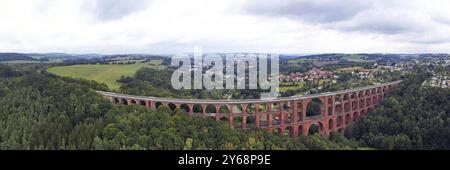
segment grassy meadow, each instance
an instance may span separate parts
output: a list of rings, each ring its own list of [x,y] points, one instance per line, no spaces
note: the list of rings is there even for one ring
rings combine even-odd
[[[118,89],[122,84],[116,81],[122,76],[133,76],[136,71],[144,67],[161,68],[165,67],[161,65],[161,60],[153,60],[147,63],[125,64],[121,64],[101,65],[97,64],[97,65],[92,64],[86,65],[82,65],[62,66],[52,67],[48,69],[48,72],[64,77],[81,78],[89,80],[94,80],[100,83],[104,83],[111,89]]]

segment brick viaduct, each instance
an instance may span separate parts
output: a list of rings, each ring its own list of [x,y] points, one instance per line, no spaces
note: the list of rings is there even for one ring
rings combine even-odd
[[[227,121],[229,125],[239,128],[262,128],[275,133],[285,134],[294,137],[301,135],[308,135],[312,126],[323,136],[328,136],[332,131],[342,132],[344,128],[356,121],[360,116],[364,116],[385,97],[392,86],[401,82],[401,81],[394,82],[360,88],[330,92],[305,96],[298,96],[273,99],[225,100],[176,99],[139,96],[129,95],[97,91],[103,96],[115,103],[121,103],[127,105],[143,105],[149,108],[156,108],[160,106],[166,106],[174,110],[178,108],[184,110],[191,116],[209,117],[219,121]],[[316,111],[318,113],[314,113],[314,106]]]

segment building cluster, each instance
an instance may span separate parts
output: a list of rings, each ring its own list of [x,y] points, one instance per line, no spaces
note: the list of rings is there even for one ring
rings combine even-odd
[[[280,81],[289,82],[301,82],[306,80],[310,80],[325,79],[333,77],[333,73],[329,71],[326,71],[315,68],[313,68],[305,73],[295,72],[285,75],[280,75]]]
[[[423,85],[427,86],[443,88],[450,88],[450,81],[449,77],[445,76],[433,76],[432,78],[426,81],[425,81]]]

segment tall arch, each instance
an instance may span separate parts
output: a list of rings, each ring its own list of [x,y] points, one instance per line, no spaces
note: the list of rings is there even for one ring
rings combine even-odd
[[[317,133],[321,135],[323,134],[324,130],[323,124],[321,122],[318,122],[314,123],[310,125],[309,126],[307,130],[309,131],[307,131],[309,136],[310,135]]]
[[[337,118],[336,125],[338,127],[342,127],[344,122],[343,121],[343,117],[342,116],[338,116]]]
[[[324,103],[318,98],[314,98],[309,102],[307,106],[306,115],[307,117],[311,117],[320,116],[322,114],[323,108]]]
[[[328,124],[328,128],[331,132],[332,131],[334,127],[334,123],[333,119],[329,119]]]

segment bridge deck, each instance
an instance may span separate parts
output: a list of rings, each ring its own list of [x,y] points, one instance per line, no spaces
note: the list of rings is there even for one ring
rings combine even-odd
[[[296,100],[300,99],[304,99],[335,95],[367,90],[380,87],[397,84],[403,80],[392,82],[358,88],[342,90],[331,92],[322,93],[302,96],[283,97],[271,99],[232,99],[228,100],[220,99],[222,100],[199,99],[188,99],[166,98],[143,96],[131,95],[114,93],[110,92],[98,91],[97,92],[104,96],[124,98],[129,98],[139,100],[148,100],[164,102],[187,103],[199,103],[218,104],[249,103],[271,102]]]

